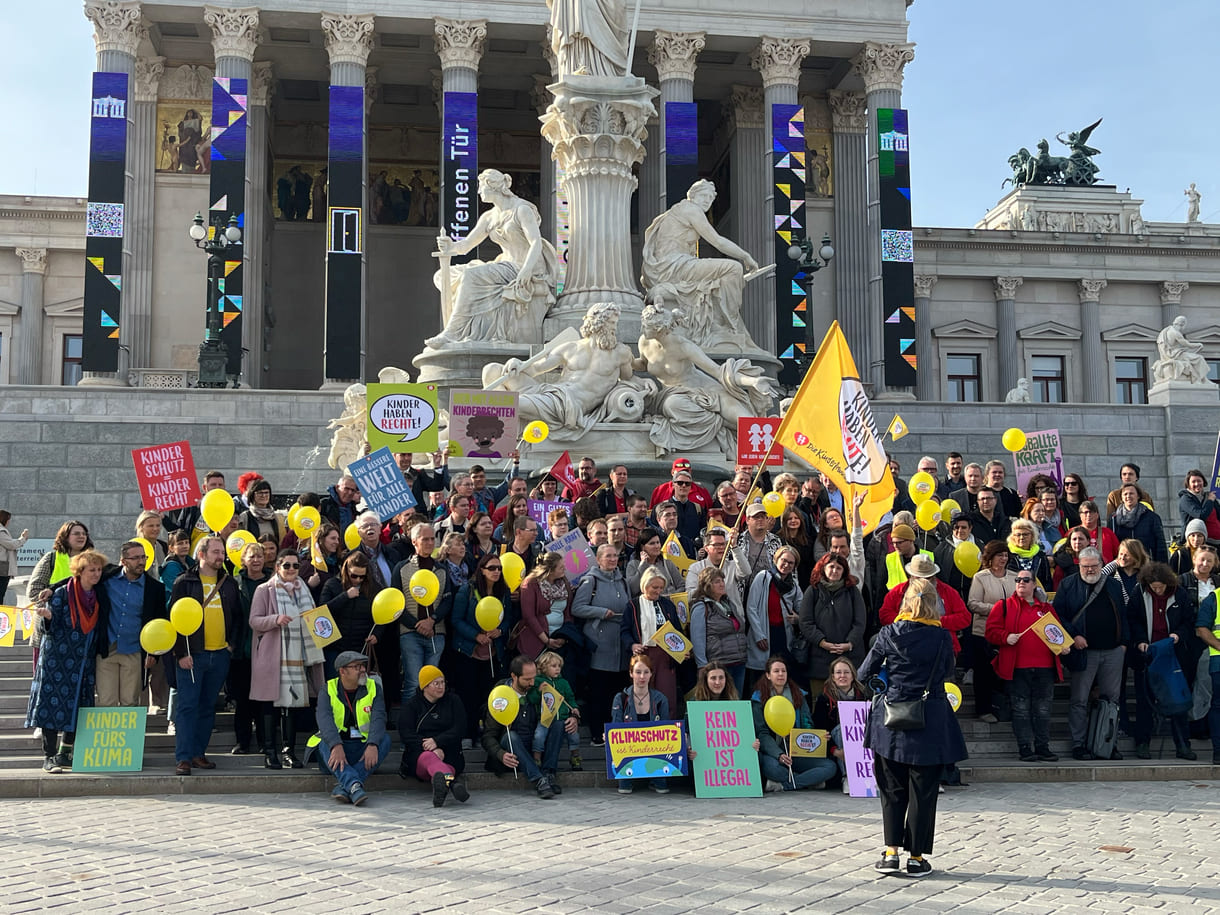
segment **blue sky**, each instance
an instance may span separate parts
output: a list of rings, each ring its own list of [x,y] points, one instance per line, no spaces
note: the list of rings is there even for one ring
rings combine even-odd
[[[1143,216],[1148,221],[1183,220],[1187,203],[1182,190],[1194,180],[1203,194],[1202,218],[1220,222],[1220,182],[1213,164],[1220,132],[1215,125],[1213,75],[1206,67],[1220,35],[1220,3],[1215,0],[1079,0],[1075,4],[1001,3],[994,0],[917,0],[909,11],[911,39],[918,44],[915,61],[907,68],[903,102],[910,111],[913,209],[915,225],[970,226],[1000,197],[1009,154],[1047,137],[1055,154],[1063,151],[1053,135],[1105,119],[1093,136],[1103,181],[1144,200]],[[0,34],[6,37],[0,68],[2,83],[18,88],[5,99],[9,126],[0,136],[0,193],[85,196],[87,175],[89,80],[94,58],[91,27],[82,14],[80,0],[0,3]]]

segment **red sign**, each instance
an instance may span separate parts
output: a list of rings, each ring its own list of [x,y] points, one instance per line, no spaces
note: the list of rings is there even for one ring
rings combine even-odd
[[[132,458],[144,508],[148,510],[163,512],[192,505],[199,501],[200,493],[189,442],[182,441],[173,443],[132,450]]]
[[[768,466],[782,466],[784,458],[783,448],[775,440],[775,435],[781,422],[781,418],[738,417],[737,463],[756,467],[765,461]]]

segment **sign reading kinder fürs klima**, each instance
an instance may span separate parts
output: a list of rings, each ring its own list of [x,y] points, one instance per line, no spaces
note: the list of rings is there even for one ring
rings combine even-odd
[[[72,767],[73,773],[137,771],[142,770],[146,724],[147,709],[140,707],[121,707],[107,708],[81,707],[78,712]]]

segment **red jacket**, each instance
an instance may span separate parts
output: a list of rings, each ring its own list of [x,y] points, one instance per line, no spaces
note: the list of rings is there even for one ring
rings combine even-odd
[[[689,496],[690,501],[699,505],[705,510],[712,507],[712,498],[708,490],[696,483],[693,482]],[[672,499],[673,487],[672,481],[660,484],[653,490],[650,500],[650,508],[655,508],[659,503]]]
[[[985,639],[998,648],[998,653],[993,662],[997,675],[1005,680],[1012,680],[1014,671],[1019,668],[1054,667],[1058,681],[1063,679],[1061,660],[1035,632],[1026,630],[1044,614],[1050,613],[1062,630],[1062,625],[1050,604],[1037,600],[1032,604],[1024,602],[1014,594],[1004,601],[997,601],[987,619]],[[1023,633],[1016,645],[1007,645],[1007,635],[1016,633]]]
[[[1091,545],[1101,551],[1103,563],[1107,563],[1116,559],[1120,543],[1118,538],[1114,531],[1109,528],[1100,526],[1095,530],[1089,532]]]
[[[973,617],[958,592],[946,583],[936,580],[937,593],[944,607],[941,624],[944,629],[950,632],[955,655],[961,652],[957,634],[961,630],[971,628]],[[880,622],[883,627],[894,622],[900,610],[903,597],[910,582],[898,584],[886,594],[879,612]]]

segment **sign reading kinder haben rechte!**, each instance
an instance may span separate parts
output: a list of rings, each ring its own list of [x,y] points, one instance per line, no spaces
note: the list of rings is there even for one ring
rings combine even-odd
[[[695,754],[693,765],[696,797],[759,797],[763,794],[757,752],[752,748],[755,737],[752,709],[750,701],[710,701],[687,703],[691,747]]]

